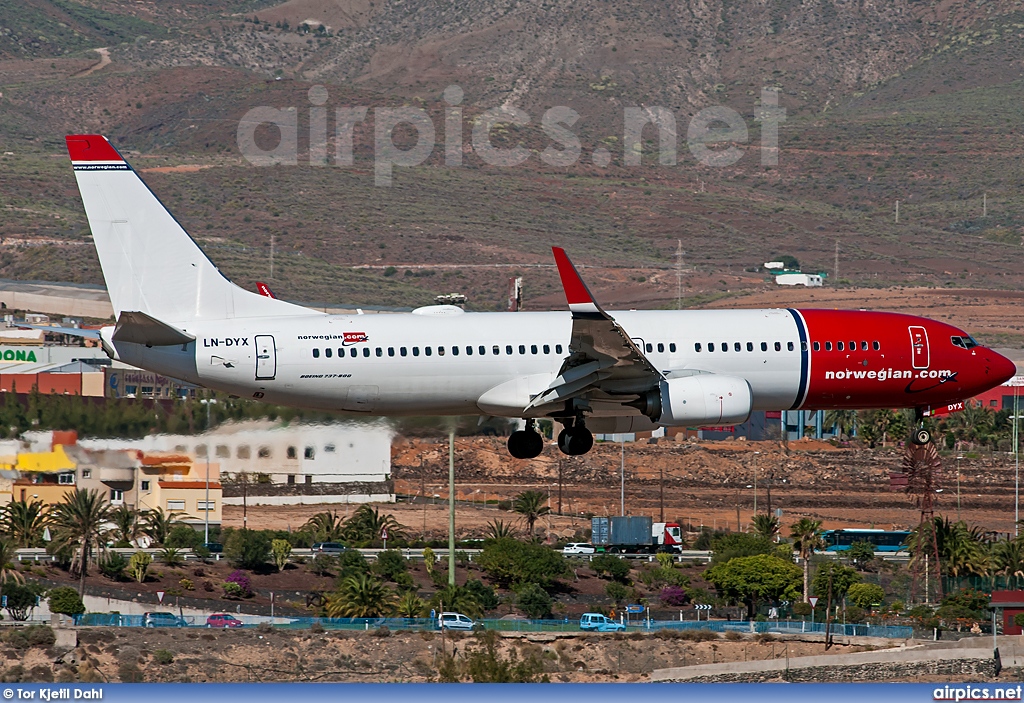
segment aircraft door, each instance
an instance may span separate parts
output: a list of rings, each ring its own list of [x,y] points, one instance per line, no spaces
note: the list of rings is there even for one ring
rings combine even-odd
[[[276,350],[273,336],[269,335],[255,335],[256,359],[256,371],[255,376],[256,380],[273,380],[276,375]]]
[[[914,369],[925,369],[929,367],[930,361],[930,353],[927,332],[925,328],[921,326],[909,326],[909,331],[911,343],[912,359],[912,365]]]

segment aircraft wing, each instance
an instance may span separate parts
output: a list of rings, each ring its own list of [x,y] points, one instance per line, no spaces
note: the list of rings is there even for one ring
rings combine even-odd
[[[14,325],[19,328],[39,329],[48,332],[91,339],[100,339],[100,334],[99,330],[93,329],[85,329],[69,327],[59,327],[44,325],[38,325],[14,322]]]
[[[564,360],[558,376],[546,390],[533,398],[526,410],[586,395],[606,399],[610,396],[641,393],[657,385],[663,376],[644,355],[628,334],[596,301],[563,249],[553,246],[553,252],[572,317],[572,330],[568,357]]]

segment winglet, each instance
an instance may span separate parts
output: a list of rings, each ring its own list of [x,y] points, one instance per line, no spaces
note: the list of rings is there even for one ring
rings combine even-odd
[[[266,283],[258,281],[257,280],[256,285],[257,291],[260,295],[274,299],[278,298],[269,287]]]
[[[598,313],[602,311],[580,275],[563,249],[559,247],[552,247],[553,254],[555,259],[558,271],[570,310],[575,313]]]

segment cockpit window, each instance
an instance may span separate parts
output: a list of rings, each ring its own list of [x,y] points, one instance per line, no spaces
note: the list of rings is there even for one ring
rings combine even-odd
[[[970,349],[978,346],[978,343],[971,336],[952,336],[951,341],[954,346],[966,349]]]

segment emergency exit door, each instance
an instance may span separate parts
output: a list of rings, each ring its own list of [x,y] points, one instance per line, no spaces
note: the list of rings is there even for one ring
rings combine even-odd
[[[930,353],[926,328],[920,326],[909,326],[909,330],[912,348],[912,365],[914,369],[925,369],[929,367],[930,359]]]
[[[276,374],[276,350],[273,336],[267,335],[255,335],[256,361],[256,371],[255,376],[256,380],[271,380],[275,378]]]

